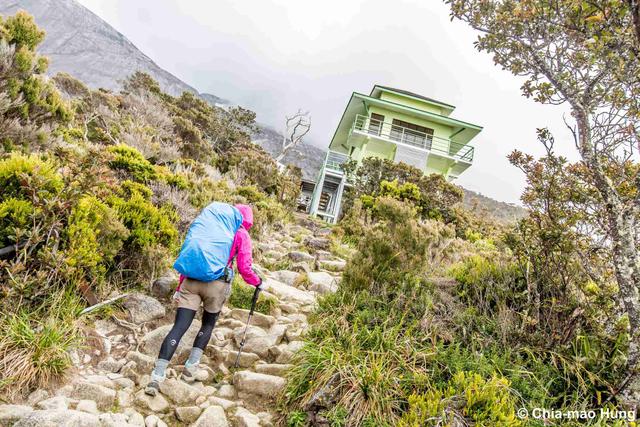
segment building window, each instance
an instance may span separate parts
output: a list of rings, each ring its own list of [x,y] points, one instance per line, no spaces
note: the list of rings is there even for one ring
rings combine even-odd
[[[377,113],[372,113],[369,121],[368,132],[375,135],[380,135],[383,127],[383,123],[385,118],[384,115],[376,114]]]
[[[433,138],[434,131],[433,129],[396,119],[393,119],[391,130],[391,139],[404,143],[430,149]]]

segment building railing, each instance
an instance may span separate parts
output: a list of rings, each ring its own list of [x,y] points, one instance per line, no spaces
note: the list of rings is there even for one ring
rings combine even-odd
[[[343,172],[341,166],[343,164],[350,160],[349,156],[344,154],[329,150],[331,151],[327,152],[325,160],[325,167],[334,171]]]
[[[357,115],[351,131],[356,131],[388,140],[413,146],[423,149],[429,150],[436,153],[443,154],[456,159],[471,163],[474,155],[474,147],[447,139],[436,137],[430,134],[405,127],[388,122],[386,122],[362,115]]]

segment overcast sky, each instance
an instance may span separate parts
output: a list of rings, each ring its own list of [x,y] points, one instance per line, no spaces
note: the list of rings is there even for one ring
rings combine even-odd
[[[327,146],[351,93],[355,91],[368,94],[375,83],[413,91],[458,106],[451,116],[484,126],[483,132],[472,141],[477,150],[474,164],[455,182],[499,200],[517,203],[525,184],[523,175],[508,163],[506,155],[514,149],[541,156],[542,148],[535,138],[535,128],[547,126],[555,133],[559,152],[573,157],[573,146],[562,120],[563,108],[539,105],[521,96],[521,80],[493,65],[491,57],[474,49],[476,34],[463,23],[450,21],[447,7],[439,0],[323,0],[78,0],[84,5],[112,25],[159,65],[201,91],[211,93],[257,111],[259,121],[281,129],[285,114],[301,108],[311,111],[313,126],[308,142],[323,147]]]

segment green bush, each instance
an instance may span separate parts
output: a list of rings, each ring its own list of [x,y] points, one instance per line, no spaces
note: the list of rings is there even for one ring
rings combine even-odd
[[[344,193],[343,212],[347,213],[358,199],[362,200],[365,208],[375,203],[375,199],[381,196],[395,198],[412,204],[417,210],[418,214],[424,218],[437,219],[448,223],[455,222],[457,216],[455,209],[462,201],[464,192],[459,187],[446,181],[443,175],[439,174],[426,175],[419,169],[404,163],[396,163],[389,160],[371,157],[363,160],[359,166],[353,162],[343,165],[346,172],[353,178],[354,184]]]
[[[492,312],[498,308],[508,305],[512,306],[520,306],[524,301],[514,301],[520,296],[524,297],[526,286],[518,267],[515,263],[497,259],[489,259],[476,255],[468,258],[462,263],[453,267],[450,271],[450,275],[455,278],[458,283],[458,294],[470,305],[479,308],[485,312]]]
[[[120,192],[123,198],[128,198],[136,194],[140,195],[147,200],[152,200],[153,192],[150,188],[143,184],[129,180],[124,180],[120,185]]]
[[[352,291],[367,289],[375,294],[379,294],[401,288],[404,283],[409,284],[421,279],[429,271],[433,271],[438,267],[437,263],[446,249],[448,241],[453,238],[453,231],[441,223],[434,221],[418,221],[415,217],[415,210],[409,205],[391,198],[381,197],[378,201],[373,214],[378,222],[365,232],[358,242],[357,253],[348,263],[345,269],[342,283],[345,288]]]
[[[115,156],[109,163],[112,168],[125,171],[136,181],[143,182],[153,181],[158,179],[158,173],[152,164],[136,149],[121,143],[120,145],[112,146],[107,150]]]
[[[34,154],[30,155],[26,155],[19,153],[13,153],[7,158],[0,161],[0,186],[4,198],[14,197],[18,199],[31,199],[35,197],[46,198],[50,198],[59,193],[63,187],[63,181],[61,175],[56,171],[56,167],[51,161],[45,160]]]
[[[269,228],[282,226],[284,224],[291,221],[291,212],[288,210],[280,203],[272,197],[270,197],[265,200],[256,203],[252,205],[254,213],[254,225],[251,232],[257,235],[263,235]]]
[[[0,43],[7,44],[15,47],[15,54],[11,55],[9,49],[3,49],[3,63],[8,64],[1,70],[1,79],[6,83],[0,91],[12,100],[20,100],[9,105],[2,113],[11,119],[17,119],[27,127],[34,126],[40,126],[46,123],[56,124],[60,122],[66,122],[72,118],[72,113],[67,103],[63,101],[59,93],[53,83],[43,75],[46,71],[48,66],[48,60],[36,54],[36,48],[44,38],[44,31],[38,28],[32,16],[23,11],[19,11],[14,15],[0,21]],[[27,146],[36,141],[30,141],[27,136],[27,141],[17,140]],[[18,134],[16,139],[22,139],[25,135]]]
[[[34,207],[30,201],[16,199],[11,197],[0,202],[0,248],[12,243],[16,243],[18,240],[17,236],[20,230],[25,230],[30,225],[31,219],[34,213]]]
[[[254,186],[241,186],[236,188],[236,194],[246,199],[247,203],[253,204],[254,203],[266,200],[267,198],[265,194],[259,190]]]
[[[188,178],[181,174],[173,173],[165,166],[156,166],[155,169],[159,180],[171,186],[179,189],[184,190],[188,189],[189,185]]]
[[[517,405],[508,380],[495,376],[487,380],[476,373],[468,372],[459,372],[454,375],[446,386],[439,389],[434,389],[423,394],[411,394],[408,399],[409,407],[398,423],[398,427],[423,427],[455,424],[458,420],[462,419],[479,427],[516,427],[522,425],[522,421],[517,418],[515,411]]]
[[[203,180],[193,181],[190,184],[189,202],[195,207],[201,209],[205,207],[214,201],[225,202],[229,203],[234,201],[232,191],[226,181],[222,180],[218,181],[214,181],[207,179],[201,179]]]
[[[82,197],[71,213],[67,230],[68,241],[67,256],[67,263],[73,267],[84,269],[98,276],[102,276],[106,271],[107,265],[111,262],[123,245],[124,241],[128,238],[129,232],[119,220],[114,210],[93,196]]]
[[[174,224],[178,219],[173,208],[165,206],[159,208],[153,205],[144,195],[137,191],[133,191],[126,199],[115,196],[108,197],[107,203],[116,211],[121,222],[126,226],[130,233],[126,241],[127,245],[133,249],[140,248],[144,248],[159,244],[171,248],[175,248],[177,244],[178,232]]]
[[[292,411],[287,418],[287,424],[286,422],[287,427],[303,427],[307,426],[307,414],[302,411]]]

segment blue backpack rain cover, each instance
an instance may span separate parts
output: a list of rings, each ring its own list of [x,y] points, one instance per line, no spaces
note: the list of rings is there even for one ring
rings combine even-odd
[[[243,218],[238,209],[226,203],[214,202],[205,208],[191,224],[180,252],[174,264],[174,268],[185,277],[207,282],[222,277],[229,258],[235,234],[241,225]]]

